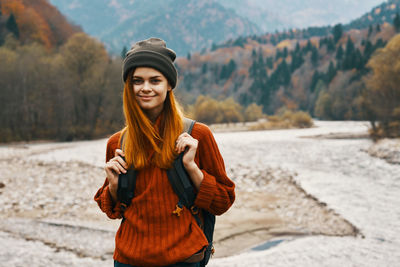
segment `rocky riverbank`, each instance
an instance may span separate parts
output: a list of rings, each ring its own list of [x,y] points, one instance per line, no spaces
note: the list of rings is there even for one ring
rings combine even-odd
[[[274,248],[278,254],[269,255],[267,259],[283,258],[279,251],[289,244],[298,244],[306,240],[321,240],[325,236],[328,241],[322,240],[323,245],[334,237],[346,237],[354,243],[371,234],[370,223],[363,219],[362,207],[364,192],[356,189],[364,188],[367,183],[357,181],[348,188],[343,180],[333,176],[336,171],[358,176],[354,162],[349,169],[345,163],[352,160],[357,152],[365,161],[365,144],[355,150],[346,140],[340,141],[318,138],[299,138],[306,136],[324,135],[340,131],[347,134],[359,134],[363,127],[352,128],[345,124],[320,123],[313,129],[254,132],[218,133],[216,138],[226,162],[228,174],[237,184],[237,198],[232,208],[225,214],[217,219],[215,238],[216,254],[209,266],[240,266],[244,262],[253,262],[248,266],[263,266],[267,258],[254,258],[252,249],[265,249],[265,242],[272,239],[277,245],[282,239],[287,241]],[[94,194],[104,181],[103,165],[106,139],[93,141],[65,143],[21,144],[0,147],[0,262],[8,266],[112,266],[112,254],[114,246],[114,234],[120,222],[108,219],[100,211],[93,199]],[[361,211],[347,203],[342,191],[354,197],[356,203],[360,203]],[[298,251],[302,245],[296,245],[291,251]],[[309,255],[304,250],[299,258]],[[360,162],[361,170],[367,166]],[[330,178],[313,182],[317,178]],[[370,156],[367,161],[376,162]],[[324,255],[317,251],[315,255]],[[359,146],[359,141],[353,144]]]
[[[400,139],[398,138],[396,139],[384,139],[380,140],[375,143],[367,150],[370,155],[376,157],[383,159],[392,164],[400,164]]]

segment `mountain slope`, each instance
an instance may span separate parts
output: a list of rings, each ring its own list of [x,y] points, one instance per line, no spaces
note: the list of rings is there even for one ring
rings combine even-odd
[[[68,23],[67,19],[53,6],[46,0],[38,0],[34,1],[26,0],[0,0],[0,4],[2,16],[10,16],[11,14],[15,17],[17,32],[19,32],[18,39],[23,42],[35,41],[43,44],[48,48],[61,45],[73,34],[82,30],[79,27]],[[4,31],[0,31],[6,34]]]
[[[392,23],[396,13],[400,13],[400,0],[390,0],[375,7],[369,12],[365,14],[359,18],[352,21],[345,27],[349,29],[351,28],[356,29],[366,28],[370,25],[388,23]]]
[[[305,110],[311,114],[320,118],[340,120],[345,119],[363,119],[361,100],[364,86],[363,79],[369,72],[367,64],[374,52],[383,46],[397,34],[394,26],[388,23],[382,24],[367,24],[360,29],[343,27],[333,35],[331,27],[322,27],[318,29],[297,30],[257,36],[242,37],[214,47],[205,53],[194,53],[190,59],[180,57],[177,62],[179,68],[180,80],[177,92],[181,92],[183,100],[188,103],[193,103],[200,94],[209,95],[217,99],[232,97],[245,107],[253,102],[263,106],[265,112],[274,113],[282,107]],[[380,13],[374,8],[371,12],[376,14],[376,21],[394,22],[389,19],[400,6],[400,0],[395,0],[380,6]]]
[[[86,32],[101,39],[112,52],[120,53],[123,47],[131,44],[136,41],[154,36],[160,37],[166,40],[168,45],[176,50],[179,56],[185,55],[191,51],[208,47],[212,44],[243,35],[249,35],[259,33],[259,29],[256,25],[228,10],[214,0],[156,0],[151,2],[143,0],[118,2],[114,0],[100,0],[95,2],[88,0],[74,1],[50,0],[55,5],[72,20],[82,26]]]
[[[384,0],[354,0],[350,1],[346,0],[325,1],[317,0],[283,0],[279,1],[271,0],[218,0],[218,2],[228,8],[230,8],[243,17],[247,18],[258,25],[264,32],[273,32],[276,30],[280,30],[292,28],[306,28],[312,26],[332,25],[338,23],[348,23],[353,19],[360,16]]]

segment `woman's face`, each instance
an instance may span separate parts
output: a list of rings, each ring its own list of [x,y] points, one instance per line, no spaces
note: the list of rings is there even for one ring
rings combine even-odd
[[[155,69],[148,67],[137,67],[134,72],[132,81],[134,93],[137,102],[146,115],[152,120],[154,121],[162,111],[167,94],[167,92],[171,90],[171,86],[169,84],[167,79],[162,73]]]

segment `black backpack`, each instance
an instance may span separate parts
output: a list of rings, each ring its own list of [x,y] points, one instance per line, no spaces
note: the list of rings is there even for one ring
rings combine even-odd
[[[206,266],[211,256],[214,252],[213,243],[213,237],[215,222],[215,216],[205,210],[201,210],[203,217],[203,223],[198,215],[199,211],[194,205],[194,202],[196,197],[194,189],[190,179],[185,169],[182,161],[183,153],[182,153],[174,160],[172,168],[167,170],[167,175],[173,189],[178,196],[179,200],[173,213],[179,216],[184,206],[193,214],[198,224],[202,229],[209,243],[208,247],[206,248],[203,260],[200,262],[200,266]],[[133,169],[129,169],[125,174],[121,173],[119,177],[117,194],[118,198],[121,203],[121,209],[123,220],[125,219],[123,213],[130,204],[133,197],[135,189],[137,172]],[[195,121],[184,117],[184,132],[190,134],[195,123]],[[124,136],[121,137],[121,145],[122,147]]]

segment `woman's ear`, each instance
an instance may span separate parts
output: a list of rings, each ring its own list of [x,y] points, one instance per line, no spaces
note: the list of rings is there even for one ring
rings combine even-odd
[[[172,89],[171,85],[168,83],[167,91],[171,91]]]

